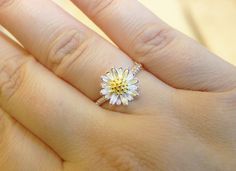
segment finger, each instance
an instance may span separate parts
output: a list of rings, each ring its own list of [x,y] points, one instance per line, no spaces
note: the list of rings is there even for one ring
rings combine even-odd
[[[132,60],[122,52],[101,38],[93,32],[64,12],[53,3],[51,1],[43,0],[36,4],[32,1],[22,0],[24,1],[15,1],[0,11],[0,22],[17,37],[24,46],[43,64],[49,68],[62,78],[77,88],[91,99],[96,101],[100,96],[100,76],[114,66],[117,67],[131,67],[133,64]],[[150,102],[151,96],[156,93],[160,98],[152,104],[156,106],[162,106],[163,101],[166,101],[168,92],[160,96],[160,92],[166,92],[169,87],[156,79],[150,74],[144,71],[138,76],[142,83],[142,94],[139,100],[134,103],[131,108],[124,108],[125,111],[129,110],[132,111],[140,109],[139,107]],[[30,32],[28,28],[30,24]]]
[[[60,158],[47,146],[43,143],[36,137],[14,120],[0,108],[0,170],[5,171],[33,171],[31,170],[38,171],[58,171],[62,170],[62,163]]]
[[[74,140],[81,140],[90,135],[91,129],[103,122],[105,117],[104,112],[83,95],[66,83],[56,77],[27,54],[18,46],[2,35],[0,37],[1,44],[0,45],[0,106],[19,122],[40,138],[57,152],[62,157],[66,159],[71,151],[70,146]],[[76,145],[81,145],[82,141],[80,141],[75,143]]]
[[[175,30],[162,21],[149,11],[137,1],[117,0],[94,0],[90,1],[84,0],[71,0],[83,11],[98,25],[103,29],[118,46],[137,61],[143,64],[145,68],[162,80],[172,86],[183,89],[202,90],[217,91],[231,89],[236,86],[236,68],[207,51],[206,49]]]

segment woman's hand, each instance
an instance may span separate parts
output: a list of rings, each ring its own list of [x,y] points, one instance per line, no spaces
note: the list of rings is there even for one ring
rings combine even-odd
[[[75,4],[89,16],[118,45],[119,49],[102,38],[66,13],[49,0],[0,0],[0,23],[14,35],[24,47],[18,45],[1,33],[0,38],[0,104],[2,109],[0,113],[0,171],[69,171],[88,170],[95,171],[118,170],[199,171],[233,171],[236,166],[236,92],[236,68],[223,61],[193,41],[170,27],[155,16],[136,1],[118,0],[74,0]],[[100,96],[100,76],[112,67],[132,67],[132,60],[142,63],[145,69],[138,74],[140,82],[140,96],[127,106],[111,106],[106,103],[100,107],[94,104]]]

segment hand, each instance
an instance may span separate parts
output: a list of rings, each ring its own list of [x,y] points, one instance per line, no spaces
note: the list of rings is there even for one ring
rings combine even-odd
[[[7,171],[69,171],[88,170],[95,171],[117,170],[200,171],[233,171],[236,166],[236,90],[236,69],[182,34],[178,32],[160,20],[136,1],[118,0],[74,0],[75,4],[82,10],[118,45],[119,49],[102,38],[66,13],[49,0],[0,0],[0,23],[14,35],[24,47],[18,45],[1,33],[0,40],[0,104],[2,109],[0,113],[0,170]],[[143,64],[145,69],[138,74],[140,82],[140,96],[127,106],[111,106],[107,103],[98,107],[95,102],[100,96],[100,76],[112,67],[117,66],[129,67],[133,65],[133,60]]]

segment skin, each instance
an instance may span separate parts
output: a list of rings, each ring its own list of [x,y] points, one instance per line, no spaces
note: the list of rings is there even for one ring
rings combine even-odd
[[[0,170],[9,171],[95,171],[125,170],[192,171],[233,171],[236,166],[236,105],[236,68],[208,51],[203,47],[166,24],[136,1],[128,0],[74,0],[75,4],[101,28],[116,44],[118,48],[108,42],[73,18],[49,0],[0,0],[0,23],[15,36],[23,46],[19,45],[4,35],[0,34],[0,154]],[[142,63],[144,70],[138,74],[141,95],[127,107],[121,106],[111,106],[106,103],[101,106],[95,105],[94,101],[99,98],[100,82],[100,76],[112,67],[132,67],[133,60]]]

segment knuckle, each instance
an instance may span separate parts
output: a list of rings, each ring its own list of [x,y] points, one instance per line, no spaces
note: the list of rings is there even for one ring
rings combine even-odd
[[[30,60],[26,58],[22,58],[18,56],[15,57],[13,57],[5,59],[1,59],[0,62],[0,95],[6,100],[12,97],[21,85],[23,81],[24,77],[25,65]]]
[[[47,58],[46,65],[54,71],[57,75],[63,74],[64,71],[69,68],[81,57],[88,47],[88,43],[89,39],[83,32],[77,30],[74,30],[70,31],[66,31],[61,34],[54,40],[47,56]]]
[[[92,0],[90,4],[89,9],[88,9],[91,15],[91,17],[98,17],[98,15],[100,15],[104,11],[110,7],[116,0]]]
[[[15,0],[0,0],[0,8],[5,8],[13,4],[13,2],[17,1]]]
[[[148,26],[147,26],[143,29],[140,32],[136,37],[133,42],[132,42],[135,55],[137,58],[138,62],[142,62],[145,58],[145,57],[150,56],[154,54],[166,53],[170,47],[173,43],[177,36],[177,32],[171,28],[170,27],[160,28],[160,26],[156,25],[150,25]]]

